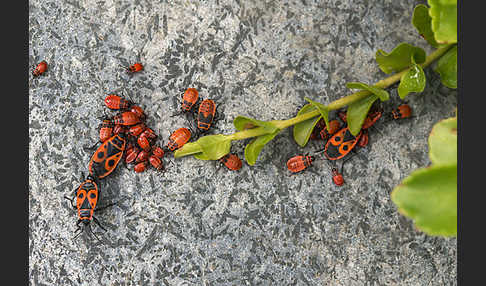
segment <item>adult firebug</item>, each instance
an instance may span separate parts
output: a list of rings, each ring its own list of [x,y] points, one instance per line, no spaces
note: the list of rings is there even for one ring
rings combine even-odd
[[[91,175],[99,179],[106,177],[114,171],[121,159],[125,150],[126,144],[125,133],[121,133],[111,137],[100,145],[97,149],[93,155],[90,160],[88,169]]]

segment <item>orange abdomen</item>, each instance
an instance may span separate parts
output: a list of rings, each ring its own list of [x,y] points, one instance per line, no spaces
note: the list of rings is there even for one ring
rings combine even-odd
[[[198,98],[198,91],[194,88],[188,88],[185,92],[183,96],[182,105],[182,110],[185,111],[189,111],[196,102],[197,102]]]
[[[186,128],[183,127],[178,129],[171,134],[169,138],[169,141],[167,146],[170,151],[173,151],[180,148],[186,143],[188,142],[191,136],[191,132]]]
[[[287,166],[289,171],[296,173],[302,171],[308,167],[312,164],[312,157],[310,156],[306,156],[298,155],[291,158],[287,161]]]

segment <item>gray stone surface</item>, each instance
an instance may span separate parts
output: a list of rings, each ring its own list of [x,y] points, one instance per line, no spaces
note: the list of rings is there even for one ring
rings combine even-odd
[[[44,58],[50,64],[46,76],[29,81],[29,285],[456,285],[456,239],[427,236],[414,228],[412,222],[399,214],[389,195],[393,187],[415,169],[429,164],[426,139],[434,123],[454,114],[457,92],[441,86],[438,76],[430,69],[425,70],[429,81],[423,95],[407,97],[417,117],[401,123],[392,122],[376,124],[382,133],[370,132],[370,145],[347,163],[344,172],[346,183],[341,189],[332,184],[328,162],[318,159],[309,171],[297,176],[288,176],[285,163],[292,155],[318,149],[320,144],[312,142],[304,148],[298,147],[291,137],[291,130],[286,130],[265,147],[255,167],[245,164],[238,173],[216,168],[218,164],[187,157],[181,159],[165,158],[173,162],[163,174],[151,169],[139,175],[122,167],[101,182],[102,204],[118,200],[120,204],[96,215],[108,231],[93,227],[103,243],[84,235],[73,241],[76,215],[63,197],[79,185],[80,174],[86,172],[91,153],[82,148],[97,141],[97,126],[104,111],[103,100],[107,93],[124,91],[147,111],[149,123],[165,144],[171,131],[188,124],[183,117],[168,117],[179,108],[181,94],[188,87],[197,87],[202,98],[214,98],[223,117],[212,133],[234,133],[232,121],[239,114],[266,120],[291,118],[304,103],[305,96],[326,103],[350,93],[344,84],[350,81],[375,82],[386,76],[375,65],[374,56],[377,49],[388,51],[403,41],[429,49],[410,23],[415,1],[258,1],[65,1],[29,0],[29,61],[32,66]],[[138,60],[145,64],[144,72],[129,78],[121,67]],[[384,106],[389,109],[400,102],[395,89],[391,89],[392,99]],[[233,150],[243,156],[244,142],[235,142]]]

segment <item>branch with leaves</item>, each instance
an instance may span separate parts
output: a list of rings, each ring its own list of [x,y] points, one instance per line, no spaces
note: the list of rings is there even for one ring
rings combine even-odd
[[[204,136],[193,142],[188,143],[174,153],[175,158],[191,155],[200,160],[217,160],[230,152],[232,141],[252,138],[245,148],[245,159],[249,165],[254,165],[263,147],[283,130],[293,125],[293,137],[296,143],[302,147],[306,145],[317,122],[322,118],[329,127],[329,112],[347,107],[347,122],[350,132],[354,135],[358,134],[371,107],[378,99],[383,102],[389,100],[390,95],[385,89],[400,81],[397,94],[403,99],[409,94],[422,92],[426,84],[426,78],[423,69],[436,62],[435,71],[440,75],[442,84],[450,88],[457,88],[457,3],[453,0],[429,0],[430,8],[422,4],[415,6],[412,23],[423,38],[437,49],[427,56],[423,49],[406,43],[399,44],[389,53],[379,49],[376,53],[376,62],[382,71],[390,76],[372,85],[358,82],[350,82],[345,86],[359,91],[334,101],[327,105],[305,98],[309,102],[300,109],[296,117],[285,120],[262,121],[238,115],[233,122],[238,132],[227,135],[220,134]],[[444,167],[444,160],[436,159],[445,155],[432,151],[447,145],[457,151],[457,142],[454,146],[455,133],[436,132],[447,138],[442,141],[432,133],[428,143],[434,142],[430,147],[430,154],[434,154],[433,166],[415,172],[393,191],[392,199],[398,207],[400,212],[414,219],[418,227],[431,234],[455,235],[457,230],[457,208],[452,197],[458,191],[453,181],[457,182],[457,176],[453,176],[457,163],[453,164],[450,157]],[[445,123],[450,128],[454,121],[457,129],[457,121],[454,117]],[[437,197],[442,201],[440,207],[434,206]],[[445,176],[451,180],[433,180]],[[439,220],[431,218],[438,215],[444,218]],[[442,125],[438,125],[438,129],[442,130]],[[441,188],[431,188],[438,185]],[[448,200],[441,200],[447,196]]]

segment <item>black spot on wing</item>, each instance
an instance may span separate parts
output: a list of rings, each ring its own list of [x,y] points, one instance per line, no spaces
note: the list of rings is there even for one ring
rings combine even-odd
[[[339,151],[339,146],[335,146],[329,143],[328,148],[325,153],[329,159],[337,158],[342,154]]]
[[[348,142],[349,141],[355,140],[356,137],[351,134],[349,130],[350,129],[347,129],[344,135],[344,142]]]

